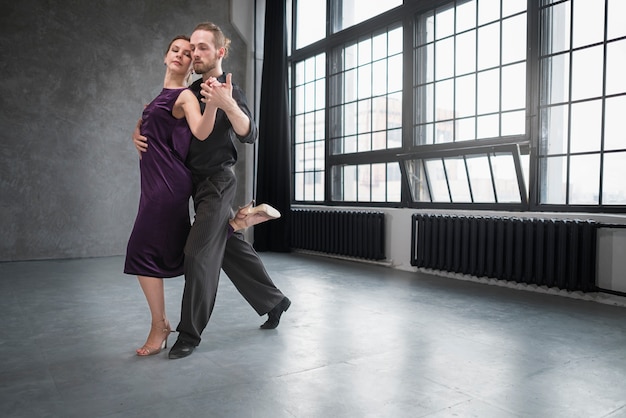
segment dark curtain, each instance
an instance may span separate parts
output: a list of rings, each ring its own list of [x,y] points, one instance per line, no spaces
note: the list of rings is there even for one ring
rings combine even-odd
[[[281,212],[281,218],[255,226],[254,237],[254,247],[258,251],[290,252],[290,234],[289,227],[291,178],[290,173],[290,136],[288,111],[286,5],[284,0],[268,0],[266,4],[265,19],[264,52],[260,98],[258,155],[256,203],[269,203]]]

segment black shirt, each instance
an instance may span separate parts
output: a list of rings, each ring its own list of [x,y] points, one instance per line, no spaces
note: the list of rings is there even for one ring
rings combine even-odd
[[[242,110],[250,118],[250,133],[244,137],[238,136],[234,131],[231,123],[224,112],[220,109],[217,110],[215,125],[212,132],[207,139],[201,141],[193,136],[186,162],[194,177],[194,182],[199,181],[217,172],[234,165],[237,160],[237,152],[233,142],[235,138],[243,143],[252,143],[257,139],[258,129],[251,115],[244,93],[237,85],[233,84],[232,96]],[[199,99],[204,97],[200,94],[202,79],[198,79],[189,88]],[[222,74],[218,79],[221,83],[226,83],[226,75]],[[201,111],[204,112],[205,104],[200,102]]]

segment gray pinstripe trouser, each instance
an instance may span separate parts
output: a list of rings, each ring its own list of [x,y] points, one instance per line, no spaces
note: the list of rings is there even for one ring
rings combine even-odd
[[[205,179],[198,184],[194,195],[195,219],[185,246],[185,284],[183,292],[180,323],[177,328],[179,338],[197,345],[201,339],[201,334],[208,323],[215,303],[221,267],[237,289],[259,315],[265,315],[285,297],[280,290],[276,288],[259,257],[251,245],[243,239],[243,234],[236,232],[227,239],[227,221],[233,216],[232,206],[236,189],[236,178],[232,170],[226,169]]]

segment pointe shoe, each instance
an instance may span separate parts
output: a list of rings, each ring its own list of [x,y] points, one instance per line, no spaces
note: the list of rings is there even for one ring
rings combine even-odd
[[[235,225],[234,230],[244,229],[261,223],[269,220],[278,219],[281,215],[279,211],[268,204],[261,204],[257,206],[254,206],[254,199],[248,205],[239,208],[238,212],[236,213],[235,218],[231,220]]]
[[[140,348],[139,347],[136,351],[137,356],[148,356],[155,355],[161,352],[162,350],[167,348],[167,340],[169,335],[172,331],[168,322],[165,320],[163,322],[165,326],[157,326],[152,323],[150,327],[165,335],[159,347],[152,347],[146,344]]]

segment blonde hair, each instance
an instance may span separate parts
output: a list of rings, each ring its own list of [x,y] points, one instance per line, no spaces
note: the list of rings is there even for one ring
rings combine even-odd
[[[231,40],[225,36],[220,27],[215,24],[211,22],[204,22],[199,24],[194,28],[193,32],[201,30],[212,32],[216,49],[224,48],[224,54],[223,58],[227,58]]]

